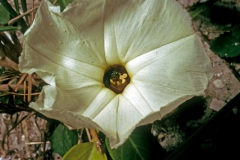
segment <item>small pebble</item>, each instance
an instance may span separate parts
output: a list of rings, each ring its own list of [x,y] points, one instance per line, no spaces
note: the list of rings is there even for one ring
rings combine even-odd
[[[216,88],[223,88],[224,86],[224,85],[220,79],[216,79],[213,83]]]
[[[224,101],[220,100],[214,98],[213,100],[212,98],[212,100],[209,107],[212,109],[216,111],[219,111],[226,103]]]

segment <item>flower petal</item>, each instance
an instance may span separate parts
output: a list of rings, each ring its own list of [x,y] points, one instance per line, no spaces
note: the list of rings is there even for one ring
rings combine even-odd
[[[87,127],[94,128],[104,131],[98,124],[102,124],[99,122],[94,122],[93,119],[107,106],[112,105],[110,103],[116,94],[110,90],[104,87],[102,81],[106,64],[103,46],[103,29],[101,29],[101,25],[102,21],[98,22],[93,22],[96,24],[86,27],[84,21],[88,22],[95,19],[102,19],[99,14],[92,10],[95,6],[93,0],[91,4],[93,7],[80,7],[68,8],[64,13],[60,13],[59,7],[52,6],[49,2],[45,1],[41,4],[33,24],[26,34],[24,40],[24,50],[20,58],[20,62],[19,67],[21,72],[31,73],[35,72],[50,85],[43,87],[42,92],[37,101],[30,104],[31,107],[49,117],[57,119],[75,128]],[[79,13],[80,9],[84,9],[84,14],[80,14],[84,17],[78,16],[80,20],[75,20],[73,24],[73,19],[67,19],[70,13]],[[86,14],[93,13],[91,16],[84,20]],[[107,129],[106,132],[110,137],[114,137],[110,134]]]
[[[189,36],[169,44],[158,48],[136,58],[128,62],[125,67],[132,78],[136,78],[137,75],[141,75],[142,79],[148,79],[148,83],[152,83],[152,80],[156,81],[160,84],[165,84],[171,81],[175,81],[182,77],[183,74],[190,74],[188,80],[194,79],[190,76],[203,75],[202,79],[210,79],[212,74],[212,69],[211,65],[210,60],[206,53],[198,36],[194,34]],[[197,88],[200,84],[192,86]],[[167,81],[163,78],[170,78]],[[207,81],[203,82],[206,86]],[[185,86],[192,87],[189,84]],[[181,88],[183,87],[177,86]]]
[[[75,26],[63,16],[60,16],[60,8],[51,5],[49,1],[44,1],[38,11],[34,23],[25,35],[24,42],[24,54],[22,54],[19,60],[20,61],[19,66],[21,72],[33,73],[34,72],[41,74],[40,72],[46,72],[45,74],[49,73],[48,77],[53,74],[56,78],[56,85],[63,89],[68,89],[75,88],[81,81],[81,86],[84,86],[83,82],[89,83],[89,81],[93,81],[93,83],[101,85],[102,79],[106,66],[103,45],[103,38],[102,29],[96,26],[90,30],[97,35],[93,36],[87,36],[83,35],[91,31],[85,30],[83,34],[80,27]],[[93,19],[97,17],[92,17]]]
[[[44,80],[49,84],[51,84],[49,77],[56,77],[56,84],[59,88],[66,89],[73,89],[77,87],[82,87],[90,84],[95,85],[97,84],[103,87],[102,78],[104,74],[104,70],[102,68],[79,61],[67,57],[60,54],[56,54],[56,53],[52,51],[46,50],[37,46],[36,45],[34,49],[27,44],[24,45],[25,51],[19,59],[19,63],[20,71],[25,72],[30,74],[36,72]],[[49,53],[44,55],[39,53]]]
[[[188,14],[176,1],[172,0],[150,0],[146,1],[140,0],[122,0],[112,1],[108,0],[106,2],[104,20],[104,40],[106,59],[108,64],[125,64],[130,60],[145,53],[190,35],[194,33],[193,29],[192,29],[190,16]]]
[[[208,81],[211,77],[211,69],[210,61],[205,52],[198,37],[196,35],[192,35],[187,37],[154,50],[149,52],[130,61],[126,65],[128,72],[132,77],[130,82],[137,88],[139,92],[154,112],[158,112],[161,108],[167,106],[168,111],[163,114],[159,114],[158,120],[163,115],[171,111],[176,107],[169,107],[175,102],[182,98],[182,102],[188,99],[192,96],[201,95],[207,87]]]
[[[126,97],[120,94],[114,97],[114,98],[97,116],[94,120],[99,126],[101,126],[104,132],[110,140],[110,144],[112,148],[116,148],[118,147],[125,142],[131,133],[135,128],[139,121],[143,119],[144,115],[144,113],[146,110],[144,106],[140,104],[142,101],[143,102],[139,96],[134,93],[138,93],[130,87],[127,92],[129,92],[129,94],[133,94],[135,98],[131,100],[131,97]],[[134,102],[139,101],[139,104],[139,105],[138,105]],[[149,113],[150,111],[151,110],[146,111]]]
[[[100,126],[101,126],[102,130],[110,140],[112,144],[116,144],[119,143],[118,133],[117,128],[118,109],[119,101],[119,95],[118,95],[114,97],[106,106],[93,120],[93,122],[94,122]]]
[[[56,88],[56,87],[48,85],[49,86],[45,86],[37,101],[30,103],[30,107],[31,107],[47,116],[61,121],[73,127],[78,129],[83,127],[95,128],[104,131],[98,124],[100,123],[94,123],[93,120],[102,110],[105,106],[111,102],[115,95],[116,94],[108,89],[100,87],[93,86],[87,87],[83,90],[83,89],[70,90],[64,91]],[[93,96],[89,96],[90,93]]]

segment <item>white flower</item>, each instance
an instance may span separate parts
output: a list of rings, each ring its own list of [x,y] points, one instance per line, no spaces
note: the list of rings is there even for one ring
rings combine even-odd
[[[194,96],[203,94],[209,80],[211,67],[210,62],[198,37],[194,32],[191,25],[191,20],[187,12],[174,0],[76,0],[61,13],[59,8],[46,1],[42,2],[32,26],[26,33],[24,39],[24,49],[19,61],[20,72],[31,73],[35,72],[47,83],[37,101],[30,104],[31,107],[51,118],[57,119],[77,129],[83,127],[95,128],[105,133],[110,140],[111,147],[115,148],[124,143],[136,126],[150,123],[162,117],[173,110],[180,104]],[[122,93],[117,94],[103,84],[103,77],[106,70],[112,65],[121,65],[125,67],[131,80]]]

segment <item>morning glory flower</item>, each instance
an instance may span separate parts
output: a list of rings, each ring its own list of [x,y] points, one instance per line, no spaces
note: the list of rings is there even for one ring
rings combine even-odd
[[[192,28],[190,15],[174,0],[76,0],[61,13],[60,8],[47,1],[42,2],[32,25],[24,36],[23,51],[19,60],[19,68],[21,72],[30,74],[36,72],[47,84],[43,89],[37,101],[30,104],[31,107],[49,117],[59,120],[72,127],[78,129],[83,127],[94,128],[103,132],[110,140],[111,147],[116,148],[124,143],[134,129],[138,126],[150,123],[162,117],[173,110],[182,103],[194,96],[203,94],[211,75],[211,65],[200,40]]]

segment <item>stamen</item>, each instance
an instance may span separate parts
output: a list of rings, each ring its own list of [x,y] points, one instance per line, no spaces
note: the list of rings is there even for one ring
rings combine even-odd
[[[118,94],[123,92],[124,88],[128,85],[130,81],[130,77],[129,77],[125,68],[119,65],[114,65],[110,67],[106,70],[106,71],[103,78],[103,83],[104,81],[105,86],[113,91]]]
[[[126,78],[127,78],[127,74],[125,72],[122,76],[120,73],[120,80],[122,80],[122,84],[124,84],[126,81],[125,77]]]
[[[111,79],[110,78],[110,82],[113,84],[116,84],[116,82]]]

